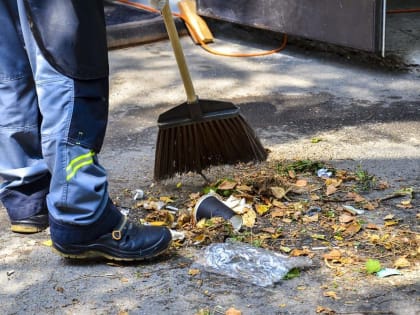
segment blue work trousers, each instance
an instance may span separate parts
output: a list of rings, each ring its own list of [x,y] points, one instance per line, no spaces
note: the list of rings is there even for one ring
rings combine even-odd
[[[108,202],[107,181],[105,169],[99,164],[97,155],[102,145],[106,127],[108,111],[108,77],[86,80],[74,79],[56,70],[45,58],[31,31],[23,0],[0,0],[0,7],[0,103],[0,180],[0,199],[7,210],[10,218],[14,220],[24,219],[48,209],[50,215],[58,222],[74,225],[88,225],[94,223],[104,212]]]

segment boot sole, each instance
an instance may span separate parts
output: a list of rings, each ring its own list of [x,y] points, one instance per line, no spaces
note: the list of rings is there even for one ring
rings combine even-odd
[[[47,228],[48,227],[41,227],[32,225],[18,224],[12,224],[10,229],[11,229],[12,232],[26,234],[32,234],[41,232]]]
[[[152,255],[148,255],[143,257],[121,257],[113,255],[112,254],[97,250],[89,250],[83,251],[76,253],[66,253],[57,248],[56,244],[53,244],[52,248],[56,253],[62,257],[69,259],[82,260],[87,259],[104,258],[108,260],[115,261],[124,261],[128,262],[133,261],[141,261],[153,258],[164,253],[170,248],[172,241],[168,245],[168,246],[160,251],[156,252]]]

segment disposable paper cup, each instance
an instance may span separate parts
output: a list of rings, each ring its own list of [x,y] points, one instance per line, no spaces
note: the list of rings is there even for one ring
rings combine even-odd
[[[197,222],[204,218],[209,219],[215,217],[221,217],[231,222],[234,230],[239,230],[242,225],[242,217],[236,214],[232,209],[227,206],[218,198],[212,194],[207,194],[199,199],[196,204],[193,215],[196,222]]]

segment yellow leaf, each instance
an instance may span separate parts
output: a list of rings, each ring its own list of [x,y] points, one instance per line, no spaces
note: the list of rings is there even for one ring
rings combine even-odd
[[[398,225],[399,222],[395,220],[386,220],[384,223],[385,226],[393,226]]]
[[[329,196],[333,194],[337,191],[336,187],[333,185],[329,185],[328,187],[327,185],[326,195]]]
[[[124,277],[120,278],[120,281],[124,283],[130,282],[129,281],[129,279]]]
[[[47,240],[41,243],[45,246],[53,247],[52,246],[52,240],[50,239],[48,240]]]
[[[397,259],[394,263],[394,267],[397,268],[401,268],[410,267],[411,265],[411,264],[405,257],[401,257]]]
[[[200,273],[200,270],[198,269],[189,269],[188,274],[192,276],[194,276]]]
[[[149,222],[150,225],[155,226],[166,226],[167,224],[166,222],[162,221],[152,221],[154,222]]]
[[[242,214],[243,225],[250,228],[254,226],[256,219],[256,214],[252,209],[248,209],[248,210],[243,216]]]
[[[394,219],[395,215],[391,214],[390,214],[386,216],[385,215],[384,220],[390,220]]]
[[[161,199],[159,200],[166,203],[170,203],[174,201],[169,197],[167,196],[162,196],[158,199]]]
[[[228,309],[225,313],[225,315],[242,315],[242,312],[239,310],[236,309],[232,307]]]
[[[193,238],[193,242],[196,244],[198,244],[202,243],[206,240],[207,236],[203,234],[201,234]]]
[[[201,229],[205,228],[206,224],[206,219],[204,218],[202,219],[198,222],[196,223],[196,227]]]
[[[266,213],[270,208],[270,206],[268,205],[262,205],[260,204],[255,206],[256,210],[260,216],[261,215],[262,215]]]
[[[176,188],[180,188],[182,186],[182,182],[178,182],[176,185]]]
[[[326,186],[330,186],[331,185],[335,187],[339,187],[342,183],[342,180],[341,179],[329,178],[325,181]]]

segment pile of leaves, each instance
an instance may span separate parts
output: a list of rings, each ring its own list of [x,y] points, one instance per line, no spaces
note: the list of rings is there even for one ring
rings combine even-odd
[[[413,224],[406,224],[405,219],[392,212],[392,209],[405,210],[416,223],[420,216],[415,213],[413,188],[408,187],[388,194],[389,185],[359,167],[354,171],[334,169],[318,161],[301,160],[289,162],[272,161],[257,166],[246,164],[238,165],[231,176],[219,179],[199,191],[186,191],[183,187],[182,182],[177,185],[177,190],[170,196],[162,196],[162,192],[156,185],[154,191],[148,192],[146,199],[135,202],[132,212],[143,213],[141,220],[153,225],[164,225],[186,236],[174,242],[174,247],[202,246],[215,242],[223,242],[229,238],[292,256],[305,255],[318,258],[331,268],[350,266],[360,266],[370,259],[379,259],[383,265],[396,268],[411,268],[417,263],[420,252],[420,237]],[[239,231],[234,229],[229,221],[217,217],[196,221],[193,216],[193,210],[198,200],[208,193],[217,194],[221,200],[236,200],[246,206],[240,209],[243,224]],[[366,198],[373,191],[382,196],[373,199]],[[389,205],[391,199],[399,203]]]

